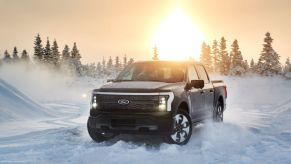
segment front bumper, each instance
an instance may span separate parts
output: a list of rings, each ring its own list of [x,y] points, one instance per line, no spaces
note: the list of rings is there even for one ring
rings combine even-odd
[[[173,124],[173,120],[170,112],[163,112],[141,113],[124,113],[104,112],[100,112],[96,115],[90,116],[88,120],[88,127],[92,128],[97,132],[111,132],[119,134],[148,134],[167,135],[171,133],[172,128]]]

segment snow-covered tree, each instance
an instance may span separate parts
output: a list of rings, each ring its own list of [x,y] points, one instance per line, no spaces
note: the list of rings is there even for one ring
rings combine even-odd
[[[219,62],[220,62],[219,53],[218,44],[216,40],[213,40],[212,50],[211,52],[213,60],[213,72],[218,72],[220,67]]]
[[[245,69],[246,72],[248,72],[250,68],[250,66],[247,60],[244,60],[244,64],[243,65]]]
[[[116,56],[115,61],[115,65],[114,66],[116,71],[119,72],[121,70],[121,66],[119,58],[119,56]]]
[[[123,58],[123,67],[124,69],[127,65],[127,58],[126,53]]]
[[[132,58],[131,57],[128,63],[129,66],[131,64],[134,63],[134,59]]]
[[[102,69],[101,63],[99,62],[98,61],[96,70],[98,75],[101,75]]]
[[[73,66],[71,57],[70,53],[70,49],[68,45],[65,45],[63,50],[62,51],[60,63],[61,63],[60,66],[62,71],[65,71],[63,72],[70,74],[74,74],[72,73],[76,71],[73,71],[74,67]]]
[[[284,73],[286,73],[291,72],[291,65],[289,56],[286,60],[284,69]]]
[[[68,45],[65,45],[63,50],[62,53],[62,63],[69,63],[70,57],[70,50]]]
[[[111,73],[113,72],[113,61],[110,55],[108,62],[107,61],[107,65],[106,70]]]
[[[44,53],[43,55],[43,50],[42,41],[39,34],[37,34],[36,38],[35,36],[34,47],[34,59],[38,62],[42,61],[43,57]]]
[[[229,73],[230,66],[231,62],[230,63],[230,58],[226,49],[226,41],[224,37],[222,37],[220,42],[219,45],[219,54],[220,62],[219,66],[220,64],[220,69],[219,69],[221,74],[224,75],[228,75]]]
[[[21,61],[25,62],[26,63],[27,63],[31,60],[30,59],[26,50],[24,49],[21,54]]]
[[[13,58],[14,63],[15,62],[19,61],[18,50],[17,52],[17,47],[14,47],[13,52],[13,56],[12,54]]]
[[[235,39],[232,45],[231,44],[232,49],[230,53],[231,59],[231,63],[230,74],[233,75],[239,75],[239,76],[244,74],[245,73],[247,68],[246,68],[247,66],[243,59],[241,52],[239,48],[238,41],[236,40]]]
[[[202,44],[201,50],[200,61],[205,67],[205,68],[208,72],[212,72],[213,68],[212,70],[212,61],[210,52],[211,50],[210,51],[210,46],[208,45],[204,42]]]
[[[44,53],[44,59],[43,59],[45,63],[50,64],[52,63],[52,52],[49,40],[49,38],[47,38],[46,46],[45,47],[43,51]]]
[[[10,60],[12,60],[10,55],[8,51],[6,50],[5,49],[4,54],[3,62],[8,63],[12,61]]]
[[[94,63],[90,63],[88,66],[88,64],[84,66],[82,75],[85,75],[91,77],[96,77],[96,64]]]
[[[81,58],[81,56],[77,47],[76,42],[75,42],[72,49],[71,54],[72,63],[74,67],[77,74],[80,75],[81,75],[82,69],[82,65],[80,60]]]
[[[251,71],[253,68],[254,70],[255,64],[253,57],[250,63],[250,67]]]
[[[273,39],[272,39],[270,34],[268,31],[265,35],[263,47],[263,49],[260,55],[257,66],[257,69],[256,69],[259,74],[267,76],[281,73],[281,65],[279,59],[280,61],[280,56],[276,53],[272,46]]]
[[[104,57],[103,56],[102,63],[102,73],[105,74],[106,72],[106,62]]]
[[[153,55],[152,59],[155,60],[159,60],[158,50],[156,46],[153,48]]]
[[[58,49],[59,48],[56,40],[54,40],[53,45],[51,49],[52,57],[52,63],[53,65],[58,67],[60,63],[60,53]]]

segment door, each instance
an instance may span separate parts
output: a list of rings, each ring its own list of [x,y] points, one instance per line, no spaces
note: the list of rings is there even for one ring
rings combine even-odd
[[[201,89],[191,88],[188,92],[188,98],[190,103],[191,113],[190,112],[191,116],[193,122],[201,120],[202,115],[202,111],[203,111],[205,105],[205,101],[204,94],[203,94]],[[188,82],[191,82],[191,80],[199,80],[198,75],[195,69],[194,65],[190,65],[189,64],[187,73],[188,75]]]
[[[203,65],[196,64],[196,69],[198,73],[200,79],[203,80],[204,80],[204,84],[203,93],[205,97],[205,103],[204,110],[202,112],[203,117],[211,117],[212,115],[214,104],[214,89],[212,84],[209,79],[208,75]]]

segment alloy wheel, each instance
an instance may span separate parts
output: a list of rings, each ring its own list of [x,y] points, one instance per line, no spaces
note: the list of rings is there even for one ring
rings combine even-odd
[[[176,142],[178,143],[182,143],[183,142],[189,138],[190,127],[190,123],[186,116],[182,114],[177,114],[174,118],[174,124],[173,133],[171,135],[171,139]]]

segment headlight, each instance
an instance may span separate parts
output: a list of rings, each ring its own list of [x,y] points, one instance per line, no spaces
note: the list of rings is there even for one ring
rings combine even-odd
[[[97,100],[96,96],[93,96],[91,103],[91,109],[96,109],[98,106]]]
[[[159,111],[166,111],[167,109],[167,104],[168,96],[159,96]]]

